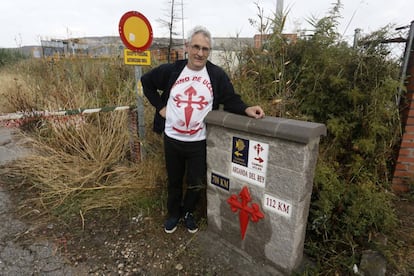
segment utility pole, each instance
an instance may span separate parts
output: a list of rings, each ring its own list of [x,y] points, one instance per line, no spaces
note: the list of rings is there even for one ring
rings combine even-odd
[[[409,26],[401,27],[404,28],[410,28],[409,30],[408,37],[406,41],[406,45],[404,55],[401,73],[400,85],[398,89],[397,101],[396,101],[399,106],[401,98],[402,90],[402,86],[404,86],[405,81],[407,77],[407,73],[408,65],[410,58],[413,54],[414,48],[413,50],[414,30],[414,22],[413,20]],[[402,28],[397,28],[400,29]]]
[[[276,13],[277,19],[281,19],[283,15],[284,1],[285,0],[276,0]]]
[[[184,9],[183,0],[181,0],[181,13],[182,27],[182,31],[183,47],[183,59],[185,59],[185,53],[186,47],[185,42],[186,42],[185,38],[184,27]]]
[[[361,29],[359,28],[358,28],[354,30],[354,34],[353,49],[356,49],[358,45],[358,42],[360,38],[361,33]]]
[[[174,14],[174,0],[171,0],[171,12],[169,26],[169,43],[167,51],[167,62],[170,63],[171,59],[171,50],[173,42],[173,32]]]

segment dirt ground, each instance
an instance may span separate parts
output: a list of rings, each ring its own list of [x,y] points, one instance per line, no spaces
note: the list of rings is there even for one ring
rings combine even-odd
[[[214,234],[207,231],[205,221],[201,221],[200,230],[195,234],[188,233],[183,224],[172,234],[166,234],[163,229],[163,218],[154,214],[150,215],[137,214],[136,216],[111,211],[103,212],[97,212],[90,216],[86,216],[83,221],[80,216],[74,218],[70,224],[39,215],[37,211],[28,206],[21,206],[15,205],[13,216],[29,225],[23,233],[19,233],[18,238],[14,240],[24,247],[33,243],[33,241],[48,241],[54,245],[56,255],[61,256],[66,266],[70,266],[77,271],[81,271],[85,275],[281,275],[271,266],[256,262],[248,257],[233,251],[230,245],[225,244]],[[19,188],[8,190],[14,203],[24,202],[30,194]],[[11,183],[11,180],[3,176],[0,181],[6,186],[5,182]]]
[[[160,214],[162,210],[135,214],[129,212],[101,211],[75,216],[69,220],[61,221],[54,217],[42,213],[30,200],[35,196],[29,187],[20,184],[22,181],[7,174],[7,166],[26,153],[20,145],[21,141],[16,138],[12,130],[0,127],[0,179],[0,219],[3,223],[0,227],[0,275],[133,275],[256,275],[280,275],[275,269],[268,265],[256,262],[247,256],[238,253],[207,230],[205,219],[200,221],[200,230],[195,234],[189,234],[182,224],[173,234],[166,234],[163,229],[164,216]]]
[[[173,234],[166,234],[163,230],[163,218],[155,215],[146,215],[138,214],[134,216],[124,213],[116,213],[109,211],[96,213],[92,216],[87,216],[83,222],[79,216],[69,224],[38,215],[29,205],[22,208],[14,208],[13,216],[29,225],[24,232],[18,235],[14,241],[24,247],[37,242],[47,242],[53,245],[54,253],[65,261],[60,265],[68,271],[76,271],[83,274],[74,274],[70,273],[64,275],[282,275],[269,265],[257,262],[233,250],[229,245],[225,244],[214,234],[208,231],[205,221],[201,223],[200,231],[195,234],[188,233],[182,224]],[[414,205],[412,201],[404,200],[396,201],[398,213],[402,223],[397,235],[399,239],[398,243],[400,248],[393,261],[404,264],[405,269],[387,268],[387,275],[414,275]],[[20,189],[11,189],[10,194],[13,202],[22,202],[28,196],[27,192]],[[2,183],[10,181],[2,177]]]
[[[392,236],[394,240],[393,243],[398,245],[398,250],[395,252],[393,260],[395,263],[396,268],[389,270],[389,275],[414,275],[414,200],[412,195],[409,197],[402,196],[395,201],[395,209],[398,215],[400,222],[400,226]]]
[[[9,206],[6,211],[0,211],[1,219],[14,223],[6,223],[18,227],[12,230],[10,235],[0,235],[0,249],[14,248],[6,257],[4,252],[0,252],[0,275],[2,266],[2,261],[5,257],[16,266],[17,272],[7,275],[281,275],[270,265],[255,261],[233,249],[214,234],[208,231],[205,219],[200,222],[200,231],[195,234],[188,233],[182,224],[174,234],[166,234],[163,230],[164,217],[156,210],[151,213],[141,213],[133,214],[125,212],[102,211],[89,214],[85,216],[75,215],[70,222],[64,222],[39,213],[28,201],[34,195],[25,187],[17,184],[21,181],[0,174],[0,188],[7,193]],[[399,248],[393,259],[394,267],[387,270],[387,275],[414,275],[414,205],[412,197],[402,197],[395,201],[398,215],[401,221],[401,226],[395,235],[399,240],[389,240]],[[51,269],[50,273],[44,273],[44,270],[32,271],[40,266],[44,269]],[[7,138],[3,144],[12,143]],[[398,268],[398,264],[403,264],[404,268]],[[0,200],[0,206],[6,204]],[[36,248],[44,250],[37,252]],[[16,262],[11,260],[17,258]]]

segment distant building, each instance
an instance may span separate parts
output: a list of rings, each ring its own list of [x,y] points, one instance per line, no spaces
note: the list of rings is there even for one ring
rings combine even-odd
[[[110,36],[106,37],[90,37],[62,40],[55,39],[51,40],[41,40],[41,55],[44,57],[52,57],[56,58],[71,57],[123,57],[123,50],[125,47],[118,36]],[[211,61],[220,65],[225,65],[229,67],[233,67],[237,65],[236,53],[243,49],[253,46],[253,38],[222,38],[213,38],[213,48],[210,57]],[[154,38],[150,48],[152,59],[155,64],[160,64],[168,61],[168,52],[170,56],[169,61],[173,62],[179,59],[185,58],[185,51],[182,39],[173,39],[170,46],[170,38]]]
[[[238,37],[224,38],[213,38],[213,49],[210,55],[210,60],[214,63],[222,66],[229,71],[234,70],[239,64],[239,58],[241,51],[245,50],[245,49],[253,47],[253,42],[254,42],[252,38]]]
[[[50,40],[52,41],[41,40],[42,54],[43,57],[60,57],[65,56],[65,46],[62,40]]]
[[[107,36],[105,37],[88,37],[59,40],[60,39],[44,40],[41,41],[41,56],[58,58],[67,57],[90,57],[94,58],[111,57],[118,57],[123,58],[123,51],[125,47],[119,36]],[[217,37],[213,38],[213,47],[209,59],[213,62],[230,70],[238,66],[238,54],[245,49],[250,48],[260,48],[268,42],[271,37],[269,34],[264,35],[256,34],[253,38],[245,37]],[[185,58],[185,48],[183,39],[173,39],[171,43],[169,38],[154,38],[149,50],[151,51],[151,57],[154,65],[164,63],[168,61],[173,62],[179,59]],[[283,34],[283,38],[289,43],[296,43],[297,39],[297,34]]]
[[[256,34],[254,37],[254,48],[256,48],[258,49],[262,47],[271,39],[272,35],[273,34]],[[296,43],[298,39],[298,35],[295,33],[292,33],[288,34],[282,34],[282,36],[286,41],[289,44],[294,44]]]
[[[55,39],[53,40],[41,40],[42,56],[45,57],[52,57],[56,58],[74,56],[88,56],[88,44],[82,43],[80,39],[75,39],[61,40]]]

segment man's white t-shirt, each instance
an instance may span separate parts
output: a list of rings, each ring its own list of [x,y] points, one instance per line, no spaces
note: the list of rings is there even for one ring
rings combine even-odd
[[[204,119],[208,112],[212,110],[213,94],[211,83],[206,67],[199,71],[195,71],[190,69],[186,66],[171,89],[169,98],[167,102],[166,113],[165,134],[174,139],[182,141],[200,141],[206,139],[206,127]]]

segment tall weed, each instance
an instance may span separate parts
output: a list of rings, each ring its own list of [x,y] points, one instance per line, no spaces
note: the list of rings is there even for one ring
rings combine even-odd
[[[30,123],[35,124],[26,135],[31,136],[33,154],[7,168],[7,173],[21,177],[26,185],[30,186],[37,195],[38,203],[45,209],[66,217],[80,212],[84,215],[91,210],[108,208],[118,210],[137,205],[136,201],[141,198],[145,201],[158,193],[154,193],[164,181],[165,175],[159,137],[152,135],[147,123],[147,140],[137,136],[135,122],[129,120],[128,111],[116,111],[66,117],[52,117],[38,118]],[[10,90],[4,92],[4,96],[7,101],[8,109],[18,111],[75,109],[125,105],[130,106],[136,103],[133,69],[124,65],[117,59],[62,59],[53,62],[46,60],[28,60],[8,71],[11,76],[15,76]],[[132,161],[133,150],[130,145],[136,143],[141,144],[141,152],[145,152],[145,162],[136,163]],[[146,107],[145,118],[151,118]]]
[[[10,107],[17,111],[48,110],[59,110],[83,108],[91,108],[108,106],[127,105],[134,103],[134,74],[132,69],[122,64],[121,60],[115,59],[63,59],[52,61],[43,59],[39,60],[33,59],[19,64],[13,71],[16,76],[16,85],[13,90],[5,96]]]

